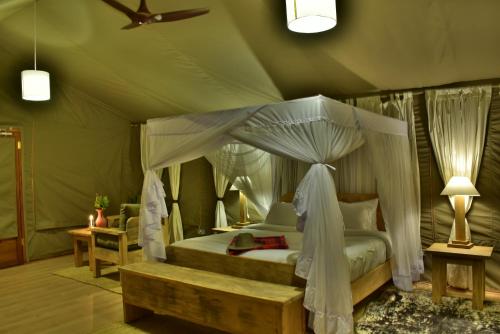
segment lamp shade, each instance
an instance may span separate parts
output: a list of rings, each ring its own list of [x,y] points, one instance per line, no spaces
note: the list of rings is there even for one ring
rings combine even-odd
[[[447,195],[451,196],[456,195],[479,196],[480,195],[468,177],[458,176],[453,176],[448,182],[446,186],[442,192],[441,191],[441,195]]]
[[[35,70],[25,70],[21,72],[22,90],[22,97],[24,100],[35,101],[41,101],[50,100],[50,77],[49,73],[45,71]]]
[[[335,27],[337,23],[336,5],[335,0],[286,0],[287,15],[288,29],[295,32],[304,33],[315,33],[325,31]]]

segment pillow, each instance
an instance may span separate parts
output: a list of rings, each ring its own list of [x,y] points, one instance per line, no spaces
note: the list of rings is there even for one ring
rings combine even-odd
[[[129,218],[139,216],[140,208],[140,204],[121,204],[120,207],[119,229],[125,231],[126,229],[126,223]]]
[[[264,222],[267,224],[279,225],[290,226],[296,227],[298,215],[297,217],[293,204],[289,203],[274,203],[271,207],[269,212]]]
[[[348,203],[346,202],[339,201],[339,205],[343,216],[345,228],[348,229],[358,229],[372,231],[377,231],[377,213],[378,199],[377,198],[365,201]]]

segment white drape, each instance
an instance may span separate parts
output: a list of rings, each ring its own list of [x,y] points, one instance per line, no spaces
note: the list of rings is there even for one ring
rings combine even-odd
[[[382,135],[373,131],[364,131],[367,141],[376,178],[376,186],[386,227],[393,241],[394,259],[392,270],[394,283],[399,288],[408,291],[412,289],[412,282],[419,280],[420,274],[424,271],[420,235],[420,184],[413,107],[413,98],[412,93],[391,95],[389,101],[382,103],[380,96],[375,96],[357,99],[357,106],[378,114],[406,121],[408,125],[406,135]],[[371,173],[358,167],[358,171],[369,177]],[[359,159],[367,158],[364,154]],[[404,159],[405,155],[408,159]]]
[[[169,224],[172,228],[174,240],[173,242],[183,240],[183,231],[181,215],[179,206],[178,201],[180,184],[181,164],[174,164],[168,167],[169,179],[173,202],[172,207],[172,211],[168,218]]]
[[[227,186],[229,182],[228,178],[222,173],[213,165],[213,175],[217,199],[215,217],[215,227],[227,227],[227,219],[223,199]]]
[[[419,208],[418,213],[420,220],[420,176],[417,152],[417,145],[413,107],[413,95],[410,91],[404,93],[390,94],[389,100],[383,103],[380,96],[374,96],[356,99],[357,106],[363,109],[377,113],[386,116],[398,119],[407,122],[408,126],[408,137],[410,145],[412,176],[414,180],[414,189]]]
[[[363,146],[334,163],[333,165],[336,169],[334,176],[335,183],[339,192],[346,193],[360,193],[364,194],[377,193],[375,171],[371,163],[370,151],[368,145],[363,145]]]
[[[377,190],[386,228],[391,238],[393,250],[393,257],[392,276],[394,284],[399,288],[408,291],[412,290],[412,282],[420,280],[420,275],[424,270],[420,234],[420,222],[418,202],[415,192],[410,159],[404,159],[400,157],[410,157],[410,146],[407,136],[385,135],[366,130],[364,134],[368,145],[377,181]]]
[[[149,141],[148,137],[146,134],[147,128],[145,124],[141,124],[140,127],[140,136],[141,158],[141,164],[143,172],[144,173],[148,170],[147,166],[148,162],[148,154],[149,150],[147,148]],[[155,169],[155,172],[161,180],[163,173],[163,168],[158,168],[160,169]]]
[[[163,238],[161,228],[161,217],[168,217],[164,200],[165,194],[154,189],[164,189],[161,181],[153,170],[167,167],[176,163],[181,163],[195,159],[215,150],[227,143],[235,140],[226,134],[232,127],[250,117],[259,107],[251,107],[235,110],[224,111],[216,113],[183,115],[173,118],[147,120],[147,134],[148,144],[140,149],[148,151],[143,155],[147,160],[146,169],[142,193],[140,224],[139,232],[140,244],[144,249],[144,256],[148,259],[166,259],[164,243],[158,244]],[[141,239],[144,234],[148,238]]]
[[[274,203],[279,202],[281,196],[288,193],[295,192],[299,184],[309,169],[311,164],[289,158],[272,155],[271,158],[272,182],[272,202]]]
[[[452,176],[468,176],[474,185],[476,182],[483,152],[488,114],[491,100],[491,85],[482,87],[471,87],[458,89],[426,90],[426,99],[429,118],[429,130],[432,144],[437,163],[442,178],[445,185]],[[448,281],[450,285],[462,288],[471,288],[471,268],[464,266],[448,265]],[[466,214],[472,203],[472,197],[468,197],[466,204]],[[470,228],[466,219],[466,237],[470,238]],[[455,222],[453,222],[450,239],[454,239],[455,231]],[[454,206],[454,199],[450,196],[451,205]]]
[[[252,221],[262,221],[268,213],[271,203],[272,190],[271,171],[271,155],[267,152],[246,144],[236,142],[225,145],[216,151],[206,155],[207,160],[218,169],[218,171],[226,176],[231,183],[247,197],[250,209],[249,213]]]
[[[144,175],[144,180],[141,199],[140,220],[144,222],[139,230],[138,237],[138,244],[144,249],[143,254],[145,259],[151,260],[165,257],[164,243],[168,242],[167,238],[168,234],[168,227],[162,224],[163,218],[167,218],[168,214],[164,198],[166,197],[161,180],[163,169],[150,169],[149,151],[150,138],[148,135],[148,129],[146,125],[141,125],[140,130],[141,162]]]
[[[363,144],[363,138],[356,125],[354,109],[348,106],[335,101],[336,112],[329,114],[327,106],[310,105],[298,99],[292,109],[267,109],[265,113],[258,112],[242,126],[236,128],[231,131],[232,135],[242,141],[282,156],[292,157],[313,164],[299,186],[294,199],[294,204],[298,214],[306,216],[302,252],[296,264],[296,274],[307,280],[304,305],[309,310],[314,313],[314,329],[316,333],[350,333],[352,329],[352,300],[350,290],[350,277],[347,260],[344,253],[343,221],[337,201],[334,181],[326,164],[330,163],[354,150]],[[331,104],[330,100],[319,100],[320,104]]]

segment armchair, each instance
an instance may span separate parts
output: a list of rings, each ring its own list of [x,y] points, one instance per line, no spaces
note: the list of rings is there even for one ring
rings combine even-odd
[[[108,216],[108,228],[100,228],[96,227],[91,229],[91,241],[94,252],[94,256],[91,260],[94,266],[94,277],[100,277],[101,273],[101,261],[107,261],[121,266],[131,262],[135,262],[141,258],[142,250],[138,245],[139,214],[140,204],[120,204],[120,216]]]

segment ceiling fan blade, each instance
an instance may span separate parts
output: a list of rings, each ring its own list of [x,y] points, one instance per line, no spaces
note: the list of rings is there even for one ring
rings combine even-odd
[[[156,22],[167,22],[181,20],[206,14],[210,11],[206,8],[199,8],[197,9],[181,10],[157,14],[153,14],[150,16],[154,17]]]
[[[101,0],[111,6],[117,10],[123,13],[128,16],[131,20],[135,21],[138,20],[138,16],[137,13],[124,5],[120,3],[115,0]]]
[[[137,11],[137,12],[151,14],[151,13],[147,7],[146,2],[146,0],[141,0],[140,3],[139,7]]]

